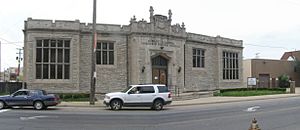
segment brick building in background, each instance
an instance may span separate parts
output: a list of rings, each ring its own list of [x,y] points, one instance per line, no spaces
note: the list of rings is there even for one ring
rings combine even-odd
[[[176,87],[183,91],[213,90],[223,88],[241,87],[243,85],[242,54],[243,47],[241,40],[235,40],[218,36],[214,37],[187,32],[184,23],[172,25],[172,13],[169,9],[168,16],[158,15],[154,15],[154,10],[150,6],[150,21],[141,20],[137,21],[135,17],[131,18],[129,25],[96,24],[97,36],[96,65],[97,78],[96,83],[96,93],[103,93],[122,90],[129,84],[152,83],[166,84],[172,87]],[[24,50],[24,64],[25,80],[29,88],[39,88],[54,92],[89,92],[90,88],[92,40],[92,24],[80,23],[79,20],[72,21],[50,20],[42,20],[29,18],[25,21],[24,36],[25,45]]]
[[[278,87],[278,77],[282,75],[286,75],[289,76],[290,80],[291,80],[295,81],[296,85],[296,86],[300,87],[300,70],[296,67],[298,63],[296,63],[300,61],[300,51],[294,51],[290,52],[285,52],[280,60],[260,59],[254,59],[244,60],[244,64],[243,62],[244,68],[244,81],[247,82],[247,77],[254,77],[258,79],[259,81],[258,86],[261,87]]]

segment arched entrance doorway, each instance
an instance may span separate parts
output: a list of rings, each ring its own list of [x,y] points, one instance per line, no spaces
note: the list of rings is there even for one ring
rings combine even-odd
[[[167,59],[160,55],[157,56],[153,58],[152,59],[152,83],[157,84],[166,84],[167,86],[167,81],[168,77],[167,76],[168,74],[167,69],[168,71],[167,65],[168,67],[168,59]]]

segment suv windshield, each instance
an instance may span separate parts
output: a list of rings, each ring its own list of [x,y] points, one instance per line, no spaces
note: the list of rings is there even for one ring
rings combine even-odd
[[[133,86],[128,86],[128,87],[121,91],[121,92],[125,93]]]

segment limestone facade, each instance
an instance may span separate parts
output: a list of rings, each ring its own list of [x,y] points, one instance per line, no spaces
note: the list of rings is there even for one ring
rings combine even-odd
[[[130,25],[97,24],[97,41],[112,43],[113,47],[113,56],[108,56],[113,64],[96,64],[97,77],[96,82],[96,93],[104,93],[114,91],[119,91],[131,84],[154,83],[162,83],[166,84],[172,89],[179,88],[181,92],[186,91],[212,90],[225,88],[238,87],[242,87],[243,83],[242,64],[242,54],[243,50],[242,41],[220,37],[221,36],[214,37],[198,34],[186,32],[184,23],[172,25],[172,12],[169,10],[168,16],[158,15],[154,15],[154,11],[152,7],[150,9],[150,22],[143,20],[138,20],[134,17],[130,19]],[[90,88],[92,49],[92,24],[81,23],[79,20],[72,21],[48,20],[44,20],[28,18],[25,22],[24,35],[25,44],[24,49],[24,78],[29,88],[35,88],[44,89],[53,92],[89,92]],[[47,39],[59,41],[61,39],[70,40],[69,55],[69,78],[61,79],[56,76],[51,80],[52,71],[51,68],[44,68],[42,73],[37,70],[37,53],[37,43],[39,39]],[[237,62],[234,62],[236,79],[224,79],[224,52],[233,52]],[[202,61],[204,65],[200,67],[196,67],[193,58],[195,56],[194,49],[203,51]],[[48,76],[46,72],[46,78],[37,78],[38,73],[44,74],[45,70],[49,71]],[[57,66],[53,68],[53,73],[57,74],[59,70]],[[66,70],[68,67],[64,67],[64,75],[68,75]],[[48,65],[48,62],[43,62],[42,65]],[[52,56],[49,51],[49,59]],[[68,56],[64,53],[64,57]],[[51,67],[51,60],[49,64]],[[59,63],[55,62],[54,65]]]

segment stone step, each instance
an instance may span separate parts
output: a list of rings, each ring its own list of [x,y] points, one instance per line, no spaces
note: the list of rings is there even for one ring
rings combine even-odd
[[[177,95],[173,95],[172,97],[174,101],[190,100],[195,99],[209,97],[213,96],[213,92],[193,92],[191,93],[184,93]]]

